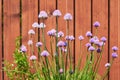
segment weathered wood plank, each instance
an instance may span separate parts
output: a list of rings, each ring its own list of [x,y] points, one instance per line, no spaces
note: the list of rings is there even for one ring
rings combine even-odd
[[[19,7],[20,5],[19,4],[20,0],[14,0],[16,1],[10,0],[3,0],[4,6],[3,5],[4,9],[4,34],[3,32],[4,36],[4,60],[8,60],[9,62],[13,62],[13,53],[15,49],[15,41],[16,37],[20,35],[20,21],[19,14],[20,10],[19,12]],[[7,78],[5,74],[4,79],[7,80],[9,79]]]
[[[115,0],[113,1],[111,0],[110,4],[110,56],[109,54],[110,58],[111,59],[112,59],[111,55],[113,51],[111,49],[113,46],[118,46],[120,49],[119,45],[120,47],[120,41],[119,36],[120,32],[119,34],[120,31],[118,30],[120,30],[119,25],[120,21],[119,20],[120,13],[119,12],[120,8],[119,10],[119,3],[118,5],[119,1],[120,0]],[[119,58],[115,59],[114,63],[113,61],[113,66],[111,67],[110,76],[109,75],[110,79],[111,80],[119,80],[120,78],[119,74],[120,76],[120,65],[119,60],[120,62],[120,57],[117,57]],[[119,56],[119,52],[118,50],[118,54]]]
[[[27,46],[28,52],[28,54],[29,58],[32,54],[30,50],[31,49],[29,45],[27,44],[29,39],[30,39],[30,35],[28,35],[28,31],[31,29],[35,30],[35,29],[32,28],[32,24],[35,22],[38,22],[38,0],[32,1],[34,0],[22,0],[22,44],[26,46]],[[36,29],[36,33],[32,39],[34,43],[33,42],[34,51],[35,49],[34,53],[37,57],[37,50],[36,52],[37,49],[35,45],[35,44],[38,40],[37,41],[38,37],[37,39],[38,36],[37,31],[37,27]]]
[[[2,0],[0,0],[0,80],[2,80]]]
[[[92,14],[93,20],[93,24],[95,21],[99,21],[100,23],[100,28],[99,26],[97,34],[100,39],[103,35],[104,36],[107,38],[107,41],[104,48],[104,52],[102,56],[102,59],[100,65],[101,66],[104,66],[102,68],[100,67],[99,70],[99,74],[102,75],[106,69],[105,69],[104,65],[108,62],[108,0],[93,0],[93,16]],[[95,29],[93,26],[93,33],[95,33]]]
[[[76,52],[75,50],[76,54],[76,58],[75,61],[76,59],[76,64],[78,64],[78,59],[79,61],[82,55],[82,62],[80,66],[82,66],[83,69],[83,65],[84,67],[86,57],[87,49],[85,45],[89,41],[85,34],[86,34],[87,31],[91,31],[91,16],[92,18],[91,13],[91,1],[89,0],[76,0],[75,6],[76,4],[75,9],[75,14],[76,12],[75,17],[75,26],[76,24],[75,29],[75,33],[76,39],[75,42],[76,40],[75,45]],[[82,41],[82,46],[80,50],[80,42],[78,38],[81,34],[85,39]]]

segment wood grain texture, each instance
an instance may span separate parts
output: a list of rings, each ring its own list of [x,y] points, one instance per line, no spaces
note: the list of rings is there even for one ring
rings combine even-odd
[[[0,80],[2,80],[2,0],[0,0]]]
[[[120,30],[119,25],[119,21],[120,23],[119,18],[120,15],[118,11],[120,10],[119,5],[119,1],[117,0],[111,1],[113,0],[111,0],[110,4],[110,56],[109,54],[110,58],[110,60],[111,58],[112,60],[111,55],[113,51],[111,49],[113,46],[118,46],[120,49],[119,45],[120,47],[119,34]],[[110,79],[111,80],[119,80],[120,78],[119,74],[120,76],[120,67],[119,60],[120,62],[120,57],[116,58],[118,59],[115,59],[114,63],[113,61],[113,66],[111,67],[110,76],[109,75]],[[119,56],[119,52],[118,50],[118,54]]]
[[[97,34],[99,38],[103,37],[104,35],[107,39],[107,41],[104,48],[104,52],[103,53],[101,62],[99,70],[99,74],[102,75],[106,69],[105,69],[104,65],[108,62],[108,0],[93,0],[93,16],[92,14],[93,20],[93,24],[95,21],[99,21],[100,23],[100,28],[99,26]],[[95,33],[95,29],[93,26],[93,33]],[[101,67],[102,65],[102,69]]]
[[[20,35],[20,30],[19,32],[20,28],[20,24],[19,11],[20,13],[19,8],[19,0],[14,0],[16,1],[10,0],[3,0],[4,2],[4,34],[3,32],[4,36],[4,60],[8,60],[9,62],[13,62],[13,53],[15,49],[15,41],[16,37]],[[5,74],[4,79],[7,80],[8,80]]]
[[[30,49],[31,49],[29,45],[27,44],[29,39],[30,39],[30,35],[28,35],[28,31],[31,29],[33,29],[34,31],[36,31],[36,32],[32,39],[34,43],[33,42],[34,53],[37,57],[37,50],[36,52],[37,49],[35,45],[35,43],[38,41],[37,38],[38,40],[37,36],[38,38],[37,32],[37,27],[36,30],[34,29],[33,28],[32,25],[34,22],[38,22],[38,0],[33,0],[35,1],[31,0],[22,0],[22,44],[26,46],[27,46],[28,52],[28,56],[29,58],[32,54]]]
[[[82,57],[82,61],[81,65],[83,69],[83,65],[84,67],[86,57],[87,49],[85,45],[89,41],[85,34],[86,34],[87,31],[91,31],[91,16],[92,18],[91,13],[91,1],[89,0],[90,1],[86,0],[76,0],[75,6],[76,4],[75,9],[75,14],[76,12],[75,17],[75,25],[76,23],[75,29],[75,33],[76,39],[75,40],[76,42],[75,43],[76,57],[76,64],[78,64],[78,60],[80,60],[81,55]],[[82,41],[82,46],[80,50],[80,42],[78,38],[81,34],[85,39]]]

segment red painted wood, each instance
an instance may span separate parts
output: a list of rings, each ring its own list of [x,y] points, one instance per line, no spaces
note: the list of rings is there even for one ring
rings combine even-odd
[[[19,6],[20,8],[19,1],[21,0],[14,0],[16,1],[10,0],[3,0],[4,4],[4,34],[3,32],[4,36],[4,60],[8,60],[10,63],[13,62],[13,53],[15,49],[15,41],[16,37],[20,35],[20,24],[19,11],[20,13]],[[7,80],[9,79],[5,76],[7,75],[4,76],[5,80]]]

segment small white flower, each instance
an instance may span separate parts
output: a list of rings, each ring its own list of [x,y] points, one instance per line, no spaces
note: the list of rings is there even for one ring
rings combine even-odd
[[[64,35],[65,34],[61,31],[58,32],[58,37],[63,37]]]
[[[33,43],[32,39],[31,41],[30,39],[28,42],[28,45],[32,45]]]
[[[28,32],[28,34],[33,34],[31,35],[35,34],[35,31],[32,29],[31,28]]]
[[[47,18],[48,16],[46,12],[47,11],[40,11],[39,16],[37,17],[42,18]]]
[[[38,22],[34,22],[32,25],[33,28],[37,28],[39,26]]]
[[[60,11],[61,10],[56,10],[53,12],[53,16],[58,16],[58,17],[62,15]]]
[[[72,20],[72,15],[70,13],[66,13],[64,17],[64,20]]]
[[[81,35],[79,37],[80,42],[81,41],[85,38]]]
[[[38,58],[34,55],[33,54],[30,58],[30,60],[36,60]]]
[[[41,24],[37,27],[40,28],[45,28],[47,26],[43,23],[39,23]]]
[[[106,63],[105,66],[107,68],[111,66],[111,64],[110,63]]]

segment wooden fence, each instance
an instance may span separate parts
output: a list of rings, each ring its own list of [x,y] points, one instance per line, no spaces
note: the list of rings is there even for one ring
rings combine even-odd
[[[63,19],[63,17],[66,12],[70,12],[73,16],[73,19],[70,24],[70,31],[75,37],[74,52],[76,62],[80,56],[78,56],[79,48],[76,46],[79,42],[77,38],[80,34],[81,35],[85,36],[85,33],[89,30],[93,32],[94,34],[95,30],[93,27],[93,23],[94,21],[98,21],[102,24],[101,25],[99,28],[98,33],[99,37],[105,36],[106,38],[107,36],[107,42],[105,48],[105,52],[103,55],[102,62],[99,71],[101,75],[105,69],[104,66],[105,63],[110,61],[112,50],[111,52],[111,47],[115,45],[119,47],[120,48],[120,22],[120,0],[0,0],[0,70],[2,69],[2,63],[4,60],[8,60],[12,62],[12,54],[14,50],[15,46],[15,40],[17,36],[21,35],[22,37],[22,44],[28,45],[27,44],[27,42],[29,38],[28,34],[28,30],[31,29],[32,26],[31,25],[35,22],[39,22],[38,15],[38,14],[40,11],[41,10],[45,10],[49,14],[49,18],[46,22],[47,28],[46,26],[46,31],[47,31],[55,27],[55,19],[52,15],[52,12],[56,9],[62,10],[61,11],[63,15],[59,19],[59,30],[65,31],[66,22]],[[108,80],[120,80],[120,58],[118,57],[115,61],[112,67],[111,71],[109,75]],[[0,71],[0,76],[0,80],[7,80],[7,78],[3,71]],[[87,41],[88,40],[85,40],[83,46]]]

